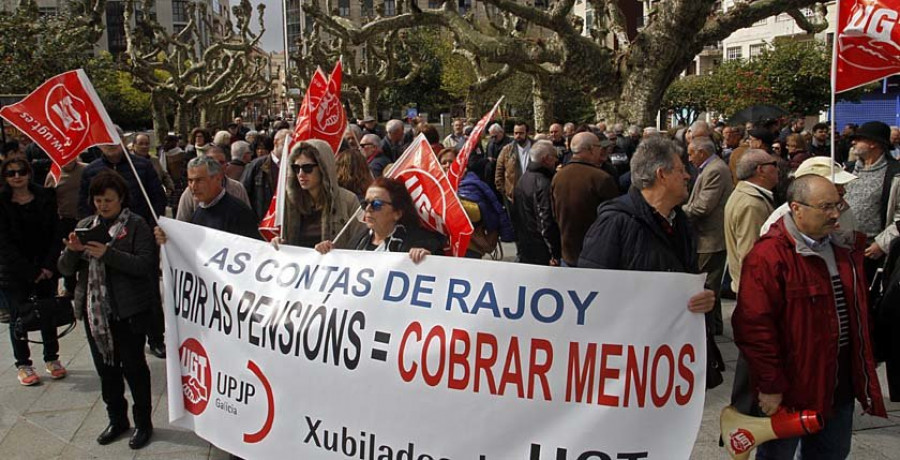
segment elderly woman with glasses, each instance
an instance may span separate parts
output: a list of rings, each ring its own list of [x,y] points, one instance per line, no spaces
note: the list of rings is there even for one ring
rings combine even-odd
[[[367,228],[355,234],[351,241],[351,247],[357,250],[395,252],[408,252],[413,262],[418,263],[428,254],[443,254],[444,241],[442,236],[422,228],[411,197],[403,183],[398,180],[378,177],[369,187],[361,204],[363,211],[363,220]],[[326,240],[314,246],[323,255],[335,247],[332,241]]]
[[[359,202],[355,194],[339,186],[336,169],[335,156],[329,144],[318,139],[298,143],[292,150],[287,163],[290,168],[286,191],[286,201],[284,223],[282,236],[275,243],[285,243],[291,245],[312,248],[322,240],[334,240],[344,227],[348,226],[341,237],[338,246],[342,248],[350,248],[350,237],[362,229],[362,224],[355,217]]]

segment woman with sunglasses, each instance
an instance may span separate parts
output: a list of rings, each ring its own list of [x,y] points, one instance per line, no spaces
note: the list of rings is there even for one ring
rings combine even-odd
[[[349,223],[349,227],[341,238],[338,247],[349,248],[351,236],[362,229],[362,224],[354,218],[359,202],[355,194],[339,186],[337,177],[334,153],[328,143],[318,140],[309,140],[298,144],[292,150],[287,163],[291,167],[286,190],[286,201],[284,223],[283,242],[290,245],[313,248],[320,241],[333,239]]]
[[[352,238],[350,247],[359,250],[369,251],[408,252],[413,262],[418,263],[428,254],[443,254],[444,241],[442,236],[422,228],[411,197],[403,183],[397,180],[379,177],[368,188],[364,199],[360,204],[363,210],[363,220],[367,228],[360,231]],[[325,240],[315,246],[316,250],[323,254],[328,253],[336,246],[331,240]]]
[[[6,299],[10,309],[9,334],[12,344],[18,379],[22,385],[29,386],[38,384],[40,380],[32,365],[29,345],[26,338],[19,338],[15,332],[15,325],[21,305],[33,295],[39,298],[53,298],[56,292],[55,260],[61,248],[56,234],[58,218],[55,195],[52,190],[45,189],[32,182],[33,175],[32,168],[25,159],[16,158],[5,161],[0,167],[3,183],[0,189],[0,295]],[[52,317],[45,317],[41,329],[45,367],[51,378],[58,379],[66,377],[66,370],[59,361],[57,331]]]

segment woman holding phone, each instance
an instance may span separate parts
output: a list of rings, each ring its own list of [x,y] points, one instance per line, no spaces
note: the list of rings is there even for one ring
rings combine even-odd
[[[110,422],[96,440],[101,445],[109,444],[130,429],[124,390],[127,380],[134,402],[132,409],[135,427],[128,446],[136,450],[146,445],[152,435],[150,376],[144,353],[146,332],[154,297],[146,294],[159,287],[154,237],[147,223],[139,216],[128,209],[128,188],[123,178],[113,171],[104,171],[97,175],[89,184],[89,197],[98,213],[82,220],[64,242],[66,247],[58,261],[59,271],[68,276],[78,273],[74,301],[77,315],[82,317],[95,367],[100,377],[102,395]]]

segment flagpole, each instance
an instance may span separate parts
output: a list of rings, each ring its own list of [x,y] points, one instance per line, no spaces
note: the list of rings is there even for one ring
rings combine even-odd
[[[147,192],[138,174],[131,158],[130,159],[130,154],[124,143],[122,136],[118,136],[120,142],[119,144],[122,148],[124,157],[125,157],[132,171],[142,193],[147,203],[154,220],[158,223],[159,219]]]
[[[839,33],[838,26],[840,22],[840,9],[841,1],[835,1],[836,15],[838,24],[835,25],[835,33],[833,37],[831,74],[830,109],[831,113],[830,146],[831,170],[832,170],[831,179],[833,183],[836,175],[835,166],[835,159],[836,139],[835,132],[837,127],[836,120],[836,87],[837,67],[838,51]]]

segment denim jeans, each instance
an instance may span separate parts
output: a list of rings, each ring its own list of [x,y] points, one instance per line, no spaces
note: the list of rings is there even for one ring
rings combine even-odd
[[[855,403],[852,401],[836,407],[833,416],[825,420],[825,426],[819,433],[797,438],[775,440],[762,444],[757,449],[756,460],[791,460],[795,459],[840,460],[847,458],[850,452],[853,415]],[[799,455],[795,456],[799,447]]]
[[[17,339],[15,332],[15,324],[18,317],[20,303],[22,300],[19,292],[13,291],[1,291],[0,296],[4,297],[9,307],[11,316],[9,327],[9,334],[12,345],[16,366],[32,366],[29,342]],[[44,318],[49,320],[42,323],[41,335],[43,343],[43,357],[45,362],[54,361],[58,359],[59,346],[56,327],[53,318]]]

